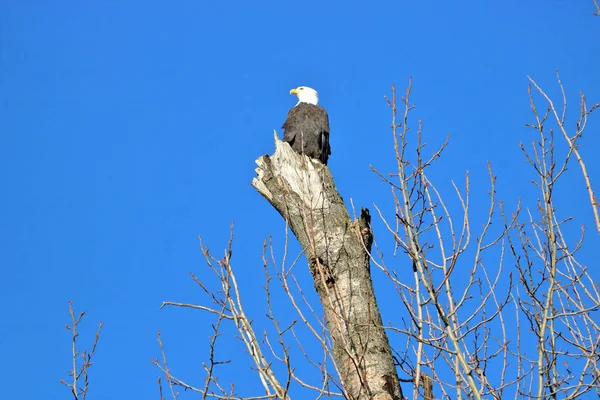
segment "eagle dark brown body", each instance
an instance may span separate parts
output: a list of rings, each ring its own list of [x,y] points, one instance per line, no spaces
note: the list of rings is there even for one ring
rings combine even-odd
[[[307,103],[301,102],[291,109],[288,113],[287,118],[283,125],[284,133],[284,141],[290,144],[297,153],[306,155],[314,159],[318,160],[325,165],[327,165],[328,158],[331,153],[329,141],[329,121],[327,113],[323,107]]]

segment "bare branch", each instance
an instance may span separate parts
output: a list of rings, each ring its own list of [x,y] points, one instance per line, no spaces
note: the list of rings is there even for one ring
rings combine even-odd
[[[73,302],[69,301],[69,310],[72,320],[71,325],[67,324],[66,328],[71,331],[72,339],[72,368],[69,372],[69,376],[73,379],[69,383],[62,379],[60,382],[71,389],[74,400],[85,400],[89,387],[89,382],[88,369],[93,365],[92,358],[95,352],[99,339],[101,330],[103,323],[99,323],[91,349],[82,351],[77,348],[77,339],[79,335],[77,329],[85,314],[85,312],[80,313],[77,317],[71,303]],[[78,367],[77,359],[81,358],[82,364]],[[80,380],[83,386],[79,385]]]

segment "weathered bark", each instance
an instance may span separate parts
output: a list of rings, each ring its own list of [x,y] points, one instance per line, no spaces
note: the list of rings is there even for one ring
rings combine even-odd
[[[270,157],[266,155],[256,160],[258,176],[251,183],[277,210],[286,220],[305,252],[314,283],[324,309],[329,331],[333,344],[333,353],[347,397],[351,399],[403,399],[387,336],[383,327],[370,275],[370,251],[372,237],[368,210],[362,210],[360,218],[356,221],[351,220],[342,198],[337,191],[329,168],[314,160],[294,152],[288,144],[280,141],[275,134],[276,153]]]

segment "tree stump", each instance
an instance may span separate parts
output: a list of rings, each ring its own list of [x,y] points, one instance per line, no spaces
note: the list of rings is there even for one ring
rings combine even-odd
[[[256,159],[258,176],[253,179],[252,184],[286,220],[304,250],[317,292],[325,312],[327,326],[332,339],[334,358],[348,399],[388,399],[399,400],[403,398],[388,339],[384,329],[375,296],[370,273],[370,252],[372,241],[369,211],[363,208],[357,221],[352,221],[341,196],[337,191],[329,168],[314,159],[296,153],[287,143],[280,141],[275,133],[275,153],[271,156],[266,155]]]

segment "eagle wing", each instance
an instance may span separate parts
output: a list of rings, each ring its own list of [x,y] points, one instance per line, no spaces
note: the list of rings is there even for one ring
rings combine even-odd
[[[315,122],[318,129],[320,161],[326,165],[328,158],[331,153],[331,149],[329,139],[330,132],[328,115],[324,108],[318,106],[318,112],[316,113]]]
[[[293,107],[293,108],[289,110],[287,117],[282,127],[284,130],[284,135],[283,140],[291,145],[293,145],[296,133],[296,129],[293,128],[295,124],[298,119],[299,115],[297,107]]]

